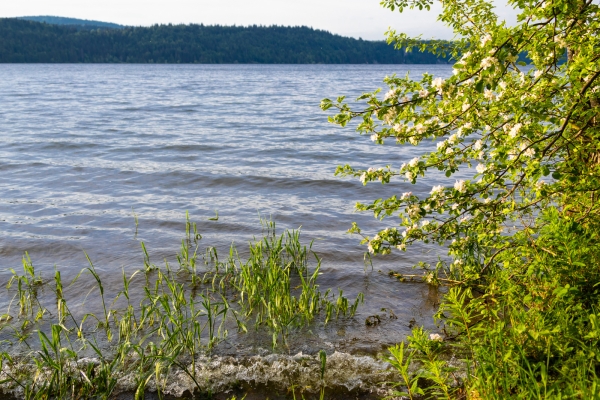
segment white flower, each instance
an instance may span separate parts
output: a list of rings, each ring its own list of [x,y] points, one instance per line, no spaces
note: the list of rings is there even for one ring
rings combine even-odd
[[[462,105],[462,110],[463,112],[468,110],[470,107],[470,105],[466,103]]]
[[[365,184],[367,179],[367,175],[364,171],[363,173],[360,177],[360,179],[361,183]]]
[[[482,141],[480,140],[478,140],[474,143],[473,148],[475,150],[481,150],[482,148]]]
[[[486,89],[485,88],[484,94],[484,98],[485,98],[490,101],[494,99],[495,96],[492,90]]]
[[[459,205],[458,203],[454,203],[451,207],[452,210],[456,210],[459,206]]]
[[[422,223],[422,227],[424,227],[430,224],[430,221],[428,220],[423,220]]]
[[[373,254],[374,253],[374,249],[370,241],[368,244],[368,249],[369,253]]]
[[[415,175],[411,172],[409,171],[405,173],[406,180],[407,179],[411,181],[413,180],[414,176]]]
[[[444,189],[444,186],[440,185],[436,185],[438,186],[434,186],[431,191],[431,195],[436,195],[442,193]]]
[[[412,195],[412,192],[406,192],[402,194],[401,199],[402,200],[404,200],[408,198]]]
[[[486,34],[481,40],[481,45],[482,47],[486,45],[488,42],[492,41],[492,38],[490,34]]]
[[[462,56],[460,61],[464,61],[465,60],[469,57],[470,57],[471,53],[472,52],[467,52]]]
[[[486,170],[487,169],[486,165],[482,164],[478,164],[477,168],[476,166],[476,170],[479,174],[483,174]]]
[[[376,134],[372,134],[370,137],[370,139],[374,142],[376,142],[379,138],[380,137]]]
[[[405,244],[399,244],[395,247],[399,250],[404,251],[406,248]]]
[[[402,236],[405,237],[406,237],[408,232],[406,231],[408,230],[405,230],[402,232]]]
[[[383,118],[386,123],[390,124],[395,117],[396,115],[396,111],[392,106],[384,116],[384,118]]]
[[[505,90],[507,86],[506,82],[503,81],[499,83],[500,88],[503,90]]]
[[[446,145],[447,142],[445,141],[441,141],[436,144],[438,145],[436,145],[438,150],[442,148]]]
[[[376,170],[372,167],[371,167],[366,171],[370,173],[371,173],[375,171]]]
[[[455,76],[459,74],[460,72],[458,69],[454,68],[453,67],[453,71],[452,71]]]
[[[396,93],[395,90],[391,89],[386,93],[384,97],[384,101],[389,99],[393,97],[395,97]]]
[[[436,88],[439,95],[441,95],[443,94],[443,90],[442,86],[444,81],[443,80],[443,79],[438,77],[432,81],[432,87]]]
[[[536,79],[540,77],[543,73],[543,71],[537,70],[534,73],[534,78]]]
[[[457,180],[454,185],[454,189],[461,193],[464,193],[466,190],[466,184],[464,180]]]
[[[393,128],[394,130],[399,133],[403,130],[404,126],[403,124],[398,123],[393,126]]]
[[[485,155],[484,151],[480,151],[477,157],[477,159],[482,160],[483,160]]]
[[[415,145],[419,144],[418,143],[418,142],[417,138],[413,137],[410,137],[408,140],[410,144]]]
[[[532,158],[535,154],[535,150],[534,149],[530,147],[531,148],[526,149],[523,154],[528,157]]]
[[[487,69],[493,65],[497,60],[493,57],[485,57],[481,62],[481,66],[484,70]]]
[[[509,132],[509,136],[512,138],[515,138],[519,132],[522,127],[522,125],[521,123],[517,123],[511,128]]]
[[[432,81],[432,86],[439,90],[440,88],[441,90],[444,80],[440,77],[436,78]]]
[[[448,139],[448,143],[453,144],[457,142],[458,138],[458,134],[452,134]]]
[[[418,123],[414,128],[417,132],[417,133],[421,134],[425,132],[426,131],[426,127],[424,127],[422,123]]]
[[[419,157],[416,157],[412,159],[408,164],[410,167],[414,167],[418,165],[419,159]]]
[[[404,96],[402,99],[402,103],[403,102],[405,103],[410,101],[409,97],[408,96]]]
[[[446,149],[445,153],[448,155],[452,154],[454,151],[454,149],[450,147]]]
[[[424,89],[419,91],[419,97],[424,98],[428,96],[429,94],[430,93],[426,90]]]
[[[411,218],[418,216],[421,211],[421,208],[417,205],[416,204],[408,208],[408,216],[409,214]],[[409,229],[413,229],[411,228],[407,228],[407,232]]]
[[[435,341],[442,342],[443,340],[442,336],[436,333],[433,333],[429,335],[430,340]]]

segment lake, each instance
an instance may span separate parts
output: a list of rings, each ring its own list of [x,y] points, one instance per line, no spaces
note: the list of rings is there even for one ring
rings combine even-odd
[[[311,328],[298,335],[283,352],[313,354],[320,349],[354,355],[374,355],[407,336],[411,322],[435,329],[431,319],[439,298],[437,291],[422,283],[401,283],[388,275],[388,271],[411,272],[411,266],[420,261],[435,261],[446,252],[436,247],[417,245],[406,252],[373,259],[373,266],[365,266],[360,238],[345,233],[354,220],[369,234],[396,223],[393,217],[379,222],[372,215],[354,212],[354,204],[407,191],[423,195],[443,178],[435,176],[415,185],[400,180],[385,186],[373,182],[365,187],[356,179],[334,177],[335,166],[347,163],[357,167],[399,166],[425,150],[410,146],[376,145],[350,127],[343,129],[330,124],[319,106],[321,98],[345,95],[351,98],[383,86],[382,77],[393,74],[418,76],[425,72],[446,78],[452,74],[449,65],[82,65],[0,64],[0,277],[3,284],[9,279],[8,267],[17,269],[26,250],[37,270],[50,279],[56,266],[66,279],[75,277],[87,264],[86,251],[109,289],[121,285],[121,270],[131,273],[143,265],[142,240],[148,249],[151,261],[160,266],[164,259],[173,260],[184,235],[186,210],[198,226],[204,246],[213,246],[225,254],[233,241],[243,257],[248,242],[261,234],[260,216],[273,219],[280,230],[301,228],[302,236],[322,258],[321,288],[341,288],[350,299],[363,292],[366,300],[354,319]],[[272,350],[259,337],[234,335],[218,351],[223,355],[251,355]],[[88,297],[89,287],[84,281],[67,289],[77,311],[96,307]],[[398,317],[369,328],[363,321],[383,308],[391,309]],[[11,299],[0,299],[0,306],[5,310]]]

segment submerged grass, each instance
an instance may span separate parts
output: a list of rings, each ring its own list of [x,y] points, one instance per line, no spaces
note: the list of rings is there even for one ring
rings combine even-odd
[[[244,262],[232,245],[226,260],[220,262],[216,249],[212,247],[200,252],[200,236],[196,225],[186,217],[186,234],[177,257],[177,265],[174,269],[167,263],[161,268],[151,263],[147,249],[143,243],[144,267],[129,276],[122,272],[122,286],[113,300],[108,300],[102,278],[88,256],[89,266],[81,271],[69,286],[88,274],[94,283],[93,294],[100,306],[101,312],[81,315],[71,312],[60,271],[56,269],[53,280],[46,279],[36,272],[27,253],[23,259],[23,274],[10,270],[12,274],[6,292],[14,296],[7,311],[1,316],[0,331],[3,351],[0,355],[0,390],[28,399],[71,398],[110,398],[118,392],[120,379],[134,380],[135,398],[140,400],[148,389],[155,390],[160,398],[167,391],[169,375],[175,370],[186,375],[199,391],[204,387],[197,374],[199,360],[227,337],[232,322],[239,332],[246,332],[250,326],[271,331],[273,347],[284,344],[291,330],[307,325],[321,314],[325,323],[340,316],[352,316],[362,301],[362,294],[351,304],[343,295],[333,296],[329,291],[321,292],[317,283],[321,261],[309,248],[301,244],[299,231],[287,231],[278,236],[273,222],[263,221],[267,232],[264,237],[250,244],[250,257]],[[40,291],[52,291],[52,300],[40,296]],[[18,347],[28,349],[24,354],[11,350]]]

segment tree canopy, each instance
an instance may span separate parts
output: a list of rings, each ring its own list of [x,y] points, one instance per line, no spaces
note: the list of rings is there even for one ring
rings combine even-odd
[[[392,346],[390,361],[402,377],[400,396],[436,398],[502,399],[511,398],[600,398],[600,205],[599,199],[600,183],[600,6],[591,0],[512,0],[508,3],[519,11],[517,25],[509,26],[496,15],[491,0],[443,0],[439,19],[454,29],[456,36],[453,42],[422,42],[391,30],[387,40],[401,48],[414,46],[442,55],[450,54],[454,62],[453,75],[447,79],[426,74],[418,80],[393,75],[384,79],[387,89],[382,97],[379,90],[359,96],[360,106],[351,105],[343,97],[322,100],[323,110],[338,109],[331,122],[344,126],[357,118],[359,132],[378,144],[393,140],[400,145],[421,147],[428,140],[437,148],[406,161],[399,167],[356,169],[349,165],[338,167],[337,174],[355,176],[364,184],[403,180],[407,187],[440,170],[448,179],[431,187],[429,194],[393,193],[388,198],[357,205],[357,210],[373,212],[377,218],[397,217],[390,227],[373,234],[363,233],[355,223],[349,231],[361,234],[369,252],[379,256],[406,249],[415,242],[435,242],[447,248],[449,257],[433,265],[422,264],[424,283],[451,285],[442,300],[437,316],[443,323],[440,332],[428,335],[422,328],[415,328],[406,345]],[[389,9],[430,8],[430,0],[382,0]],[[415,358],[421,363],[411,376],[409,365]],[[406,276],[392,271],[391,275],[406,281]],[[447,360],[447,353],[454,355],[454,364]],[[519,60],[522,54],[530,60],[529,64]],[[462,366],[463,374],[456,374],[457,364]]]
[[[391,139],[399,144],[417,146],[426,139],[437,142],[437,151],[407,161],[398,169],[387,168],[356,170],[347,165],[339,168],[337,173],[358,176],[363,183],[400,179],[414,183],[432,169],[442,171],[450,178],[459,170],[473,170],[473,179],[456,181],[448,185],[432,187],[430,195],[425,198],[406,193],[358,205],[358,209],[373,211],[376,217],[399,215],[399,228],[387,229],[366,240],[372,253],[385,254],[416,241],[454,242],[449,246],[453,255],[465,254],[460,249],[475,246],[479,251],[475,260],[465,260],[464,274],[470,273],[466,264],[489,260],[510,241],[507,226],[514,226],[516,221],[529,224],[547,206],[556,205],[578,216],[582,221],[597,216],[597,192],[600,187],[599,171],[598,108],[600,65],[598,6],[590,1],[513,1],[513,5],[521,10],[517,26],[509,26],[496,15],[490,2],[483,0],[455,0],[445,3],[440,19],[452,27],[457,36],[455,41],[422,43],[393,31],[389,32],[388,41],[399,47],[417,46],[440,55],[451,54],[455,61],[452,77],[446,80],[425,74],[420,81],[394,75],[384,79],[389,88],[382,99],[377,91],[365,94],[357,99],[367,104],[357,111],[341,98],[337,101],[323,100],[322,109],[338,108],[339,112],[330,121],[344,126],[352,119],[361,118],[358,132],[368,135],[377,145]],[[382,4],[391,9],[413,6],[427,7],[428,2],[409,3],[399,0],[385,0]],[[531,61],[531,66],[517,59],[524,52]],[[568,63],[562,62],[568,52]]]

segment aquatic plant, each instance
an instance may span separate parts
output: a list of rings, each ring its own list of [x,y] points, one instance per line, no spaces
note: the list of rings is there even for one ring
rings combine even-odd
[[[142,398],[148,389],[160,394],[165,392],[174,373],[184,374],[200,392],[206,388],[201,376],[203,357],[228,336],[228,331],[232,326],[242,333],[253,320],[257,329],[265,327],[272,333],[272,345],[277,346],[280,338],[284,341],[292,329],[298,329],[311,323],[321,314],[323,323],[339,316],[352,316],[362,300],[361,294],[352,305],[341,294],[337,297],[319,290],[317,279],[320,269],[320,259],[308,248],[301,243],[299,231],[287,231],[277,237],[274,222],[263,221],[268,231],[265,237],[250,243],[250,258],[245,261],[240,259],[233,244],[226,260],[221,262],[214,246],[199,252],[201,236],[186,214],[186,234],[176,258],[178,265],[175,270],[167,263],[161,268],[151,263],[147,249],[142,242],[143,267],[129,275],[122,271],[122,287],[110,303],[101,277],[87,254],[89,266],[81,271],[69,285],[82,284],[85,277],[89,277],[100,312],[80,315],[71,312],[60,271],[56,269],[54,280],[45,280],[35,271],[27,253],[23,259],[24,274],[20,275],[13,270],[7,289],[19,306],[18,312],[9,306],[0,323],[0,333],[12,332],[3,342],[4,352],[0,353],[0,391],[10,392],[28,399],[110,397],[119,391],[124,379],[133,383],[135,399]],[[11,352],[11,347],[22,342],[30,349],[25,356]],[[53,301],[41,301],[37,293],[46,290],[53,292]],[[317,261],[316,267],[310,265],[311,255]],[[134,304],[133,297],[141,299]]]

